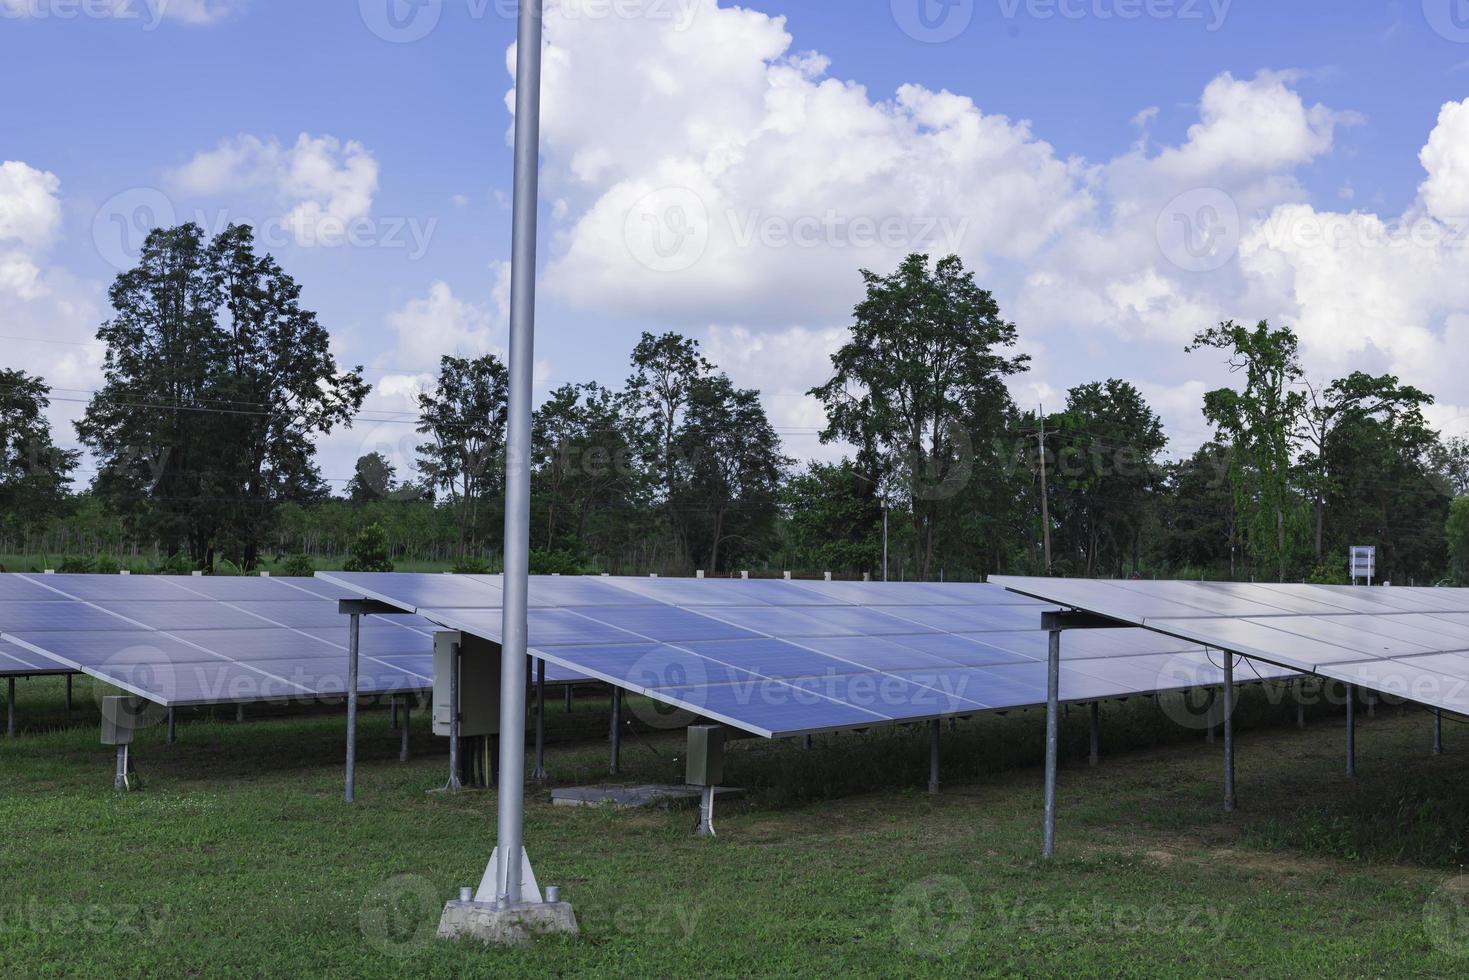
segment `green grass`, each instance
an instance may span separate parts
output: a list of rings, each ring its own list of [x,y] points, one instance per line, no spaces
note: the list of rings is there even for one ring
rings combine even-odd
[[[720,975],[1463,976],[1469,969],[1469,924],[1459,878],[1469,805],[1469,729],[1446,724],[1447,755],[1431,757],[1428,717],[1406,708],[1361,718],[1358,780],[1342,775],[1342,720],[1323,707],[1301,733],[1258,690],[1245,700],[1239,748],[1239,812],[1220,812],[1220,746],[1166,722],[1148,697],[1107,707],[1102,766],[1087,767],[1085,713],[1073,711],[1065,726],[1057,861],[1040,863],[1040,712],[981,717],[944,736],[944,789],[926,794],[926,732],[820,737],[810,752],[795,743],[736,742],[729,753],[726,781],[752,789],[748,799],[720,806],[717,839],[696,838],[690,812],[552,808],[545,786],[528,796],[526,842],[542,883],[558,883],[578,914],[582,934],[508,951],[432,939],[443,900],[479,878],[493,842],[494,794],[429,795],[446,775],[444,747],[415,715],[416,760],[402,766],[385,710],[365,713],[357,805],[341,803],[342,721],[334,712],[292,716],[257,707],[241,726],[230,711],[186,715],[175,747],[150,729],[133,751],[145,786],[129,795],[111,791],[111,753],[99,745],[90,682],[78,680],[76,712],[62,711],[59,680],[20,683],[22,737],[0,744],[0,951],[12,975]],[[605,702],[583,701],[568,716],[554,700],[549,714],[552,785],[586,783],[606,776]],[[623,740],[624,782],[679,780],[681,736],[645,731]]]

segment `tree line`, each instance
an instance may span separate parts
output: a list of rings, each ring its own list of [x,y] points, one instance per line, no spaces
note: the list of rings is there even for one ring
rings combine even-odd
[[[821,439],[846,450],[834,463],[790,459],[755,390],[739,387],[688,336],[644,333],[630,353],[626,379],[616,388],[593,382],[559,386],[534,411],[532,562],[535,571],[689,574],[780,571],[882,577],[913,579],[976,579],[990,573],[1344,581],[1349,545],[1377,545],[1382,577],[1423,584],[1469,574],[1469,445],[1436,433],[1424,416],[1434,397],[1391,376],[1356,373],[1323,383],[1306,375],[1289,327],[1228,322],[1198,330],[1189,351],[1227,363],[1237,382],[1206,394],[1201,409],[1215,436],[1190,454],[1170,456],[1163,423],[1134,384],[1114,377],[1075,386],[1052,413],[1016,406],[1009,386],[1030,364],[1016,349],[1019,331],[957,257],[911,256],[890,272],[860,271],[866,289],[825,383],[810,392],[826,409]],[[360,368],[337,365],[326,328],[300,302],[301,287],[268,255],[257,254],[251,228],[233,225],[212,239],[192,223],[150,233],[136,268],[120,274],[110,289],[112,315],[97,332],[106,349],[102,382],[75,427],[97,468],[89,481],[78,480],[81,453],[59,448],[47,422],[49,389],[42,378],[0,368],[0,552],[30,563],[59,554],[70,567],[304,571],[348,560],[363,568],[404,563],[493,571],[500,559],[508,370],[496,356],[442,358],[435,385],[418,397],[415,463],[401,475],[382,453],[362,455],[346,485],[335,491],[317,467],[315,439],[354,422],[369,391]]]

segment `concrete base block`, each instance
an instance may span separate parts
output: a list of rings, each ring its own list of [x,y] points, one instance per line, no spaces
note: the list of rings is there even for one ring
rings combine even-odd
[[[702,791],[701,787],[682,785],[646,785],[605,785],[557,788],[552,791],[552,801],[554,806],[594,806],[609,805],[619,808],[663,807],[670,808],[693,806],[698,804]],[[744,788],[716,787],[715,800],[729,800],[744,797]]]
[[[571,904],[564,902],[532,904],[501,908],[488,904],[452,901],[446,904],[438,929],[438,937],[442,939],[474,939],[490,945],[515,946],[528,944],[539,936],[556,933],[579,934],[579,929]]]

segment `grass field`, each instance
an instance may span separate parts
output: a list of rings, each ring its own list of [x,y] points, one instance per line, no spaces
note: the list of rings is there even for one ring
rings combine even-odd
[[[22,737],[0,744],[0,949],[10,975],[706,975],[1068,974],[1082,976],[1462,976],[1469,972],[1469,918],[1462,867],[1469,816],[1469,728],[1446,724],[1447,755],[1432,757],[1428,716],[1407,707],[1361,719],[1358,780],[1343,776],[1342,719],[1322,706],[1301,733],[1257,689],[1243,703],[1238,813],[1220,812],[1220,747],[1167,721],[1147,697],[1107,707],[1102,766],[1086,766],[1086,718],[1074,711],[1065,726],[1057,861],[1039,862],[1041,713],[981,717],[944,736],[943,791],[926,794],[926,734],[911,732],[821,738],[810,752],[793,743],[737,742],[727,764],[728,781],[753,792],[717,813],[718,839],[697,839],[691,812],[552,808],[546,787],[532,791],[527,806],[526,842],[542,883],[560,885],[579,916],[582,934],[511,951],[432,939],[443,901],[479,877],[493,841],[494,794],[428,795],[445,778],[445,748],[415,716],[416,760],[401,765],[385,710],[365,713],[357,805],[341,803],[342,719],[335,713],[273,718],[263,707],[236,725],[232,712],[184,717],[177,746],[152,729],[133,750],[145,787],[127,795],[111,791],[111,753],[97,743],[95,704],[83,678],[69,719],[57,679],[20,683]],[[552,785],[598,781],[606,774],[605,702],[584,700],[569,715],[553,702],[550,719]],[[681,736],[647,732],[623,740],[624,781],[678,781]]]

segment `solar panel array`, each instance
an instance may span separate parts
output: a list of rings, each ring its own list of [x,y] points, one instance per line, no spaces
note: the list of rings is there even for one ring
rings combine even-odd
[[[779,737],[877,726],[1042,704],[1046,697],[1047,636],[1038,629],[1045,604],[980,584],[813,582],[707,579],[532,577],[527,622],[532,654],[669,705],[763,736]],[[1064,646],[1061,676],[1062,700],[1086,701],[1221,683],[1222,671],[1197,644],[1167,639],[1141,629],[1078,634]],[[321,572],[318,577],[451,628],[498,642],[501,636],[501,577]],[[1285,677],[1291,672],[1264,667],[1261,678]]]
[[[1330,678],[1443,709],[1469,713],[1469,590],[1460,589],[1184,582],[1107,581],[996,577],[993,581],[1026,596],[1039,598],[1153,630],[1160,634],[1210,645],[1286,668]]]
[[[337,610],[337,601],[351,594],[322,581],[248,577],[97,576],[7,574],[0,579],[0,672],[23,673],[79,671],[166,706],[293,700],[344,694],[347,676],[347,621]],[[432,685],[432,624],[415,617],[367,617],[362,627],[359,691],[368,695],[424,690]]]

